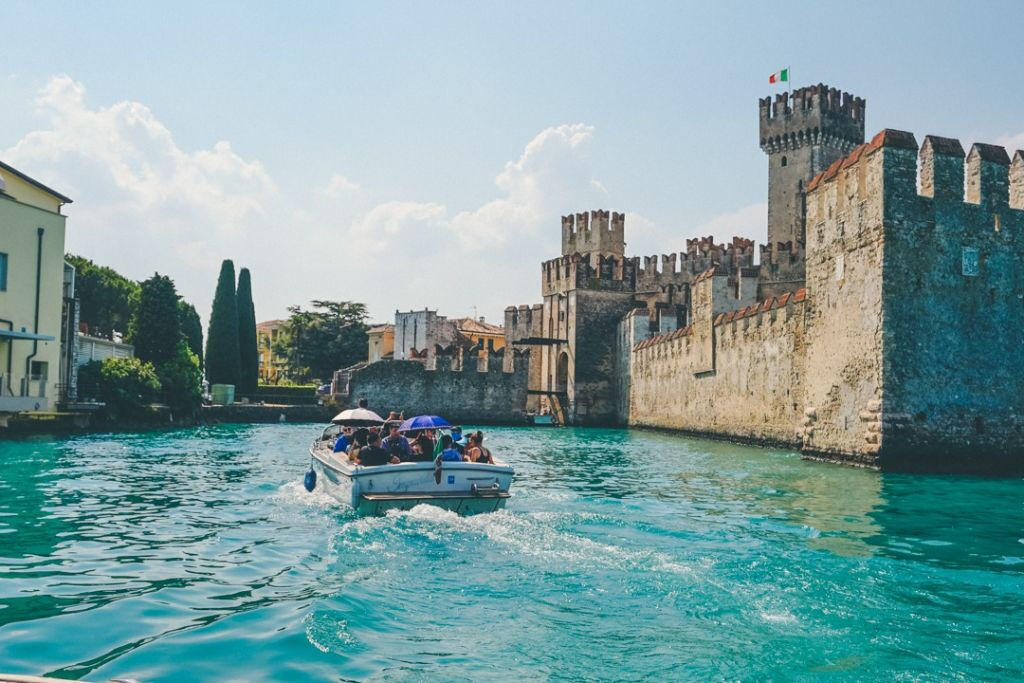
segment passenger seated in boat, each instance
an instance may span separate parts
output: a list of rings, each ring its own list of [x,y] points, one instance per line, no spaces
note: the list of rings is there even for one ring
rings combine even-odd
[[[400,461],[412,461],[412,450],[409,442],[399,431],[400,424],[396,422],[389,423],[389,436],[382,440],[381,447],[390,454],[398,457]]]
[[[351,427],[345,427],[335,442],[333,450],[334,453],[340,453],[345,452],[346,454],[351,443],[351,437],[352,431]]]
[[[452,447],[458,451],[461,455],[465,455],[465,440],[460,426],[455,426],[451,428]]]
[[[351,438],[351,443],[347,452],[349,461],[354,463],[358,461],[358,457],[360,450],[366,446],[368,441],[369,431],[365,428],[358,428],[353,434]]]
[[[358,464],[366,466],[376,466],[390,463],[395,464],[400,462],[399,458],[388,453],[385,449],[380,446],[380,439],[379,434],[371,432],[368,438],[368,445],[360,450],[358,456]]]
[[[460,462],[463,460],[463,456],[453,446],[453,441],[450,435],[444,434],[441,438],[442,451],[438,457],[441,461],[451,461]]]
[[[414,444],[414,460],[419,461],[430,461],[434,459],[434,451],[435,445],[425,431],[419,434]]]
[[[494,464],[493,458],[489,450],[482,445],[483,439],[483,435],[480,430],[469,436],[469,446],[466,451],[466,456],[470,462],[489,464]]]

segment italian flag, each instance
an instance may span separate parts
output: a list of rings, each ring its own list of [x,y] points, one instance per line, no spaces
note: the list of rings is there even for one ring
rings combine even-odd
[[[783,69],[772,74],[769,78],[769,83],[772,84],[789,81],[789,67]]]

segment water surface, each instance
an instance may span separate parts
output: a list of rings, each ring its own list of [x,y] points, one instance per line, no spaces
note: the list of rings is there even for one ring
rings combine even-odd
[[[488,445],[518,469],[513,498],[501,513],[465,518],[427,507],[379,518],[357,518],[318,492],[309,495],[300,487],[316,425],[236,425],[188,430],[0,443],[0,671],[96,680],[129,676],[144,681],[212,680],[699,680],[713,679],[947,680],[1003,679],[1020,676],[1024,655],[1024,482],[1004,479],[893,475],[804,461],[796,454],[647,432],[587,429],[488,429]]]

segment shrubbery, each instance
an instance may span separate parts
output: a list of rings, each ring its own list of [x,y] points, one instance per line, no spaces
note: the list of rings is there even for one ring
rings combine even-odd
[[[188,347],[185,341],[181,339],[174,357],[158,366],[156,370],[162,388],[161,397],[177,413],[192,413],[201,406],[201,387],[202,377],[198,357]]]
[[[113,418],[126,417],[138,417],[144,414],[146,405],[156,400],[161,384],[154,367],[150,364],[133,357],[127,358],[109,358],[102,361],[94,361],[84,365],[78,371],[79,394],[84,398],[93,398],[105,402],[108,415]]]

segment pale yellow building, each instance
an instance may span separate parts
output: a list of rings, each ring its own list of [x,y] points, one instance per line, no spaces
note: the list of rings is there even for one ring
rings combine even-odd
[[[368,362],[372,363],[387,358],[393,358],[395,337],[395,329],[393,324],[384,324],[370,327],[367,332],[368,338]]]
[[[72,200],[0,161],[0,423],[10,413],[53,410],[69,380],[72,364],[61,343],[69,327],[65,320],[65,299],[71,302],[73,298],[74,269],[64,263],[65,218],[60,209]]]
[[[257,324],[257,342],[259,362],[258,375],[260,384],[277,384],[284,380],[284,360],[274,353],[273,346],[277,339],[285,320],[271,320]]]

